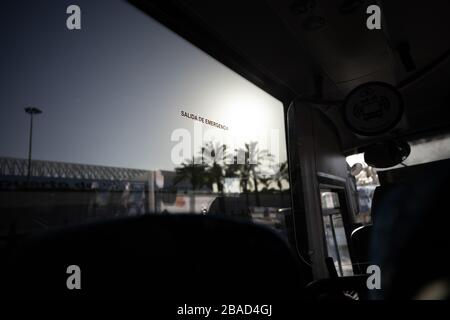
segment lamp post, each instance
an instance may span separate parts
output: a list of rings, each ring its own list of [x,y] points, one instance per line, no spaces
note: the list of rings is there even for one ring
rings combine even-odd
[[[31,165],[32,147],[32,143],[33,123],[33,115],[37,115],[42,113],[42,110],[39,109],[34,107],[27,107],[29,108],[25,108],[25,112],[29,114],[30,114],[30,127],[29,144],[28,163],[28,174],[27,179],[28,183],[30,181],[31,173]]]

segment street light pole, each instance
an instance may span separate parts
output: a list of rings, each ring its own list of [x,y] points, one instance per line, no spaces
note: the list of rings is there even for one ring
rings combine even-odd
[[[39,109],[34,107],[27,107],[29,108],[25,108],[25,112],[29,114],[30,114],[30,123],[29,142],[28,162],[28,169],[27,180],[29,183],[31,176],[31,165],[32,149],[32,145],[33,125],[33,115],[41,114],[43,112]]]

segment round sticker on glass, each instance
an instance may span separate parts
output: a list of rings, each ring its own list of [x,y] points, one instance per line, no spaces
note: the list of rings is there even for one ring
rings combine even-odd
[[[358,134],[370,136],[383,133],[394,127],[399,121],[403,113],[403,101],[401,96],[397,89],[388,84],[380,82],[370,82],[360,85],[351,91],[345,100],[344,105],[344,118],[351,129]]]

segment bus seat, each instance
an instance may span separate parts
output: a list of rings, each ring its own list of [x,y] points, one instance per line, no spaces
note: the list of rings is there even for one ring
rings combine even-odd
[[[354,230],[351,234],[351,245],[353,249],[354,270],[356,274],[365,274],[367,267],[369,264],[369,253],[370,241],[372,229],[372,224],[368,225],[362,226]]]
[[[386,193],[390,186],[377,186],[374,191],[372,202],[371,213],[372,224],[367,225],[359,227],[352,231],[350,240],[353,250],[355,263],[356,267],[354,269],[357,274],[365,274],[368,266],[370,265],[370,255],[371,241],[373,229],[373,224],[376,217],[377,213],[380,209],[378,208],[384,193]]]
[[[449,252],[448,229],[448,199],[450,188],[450,160],[443,160],[425,164],[391,170],[379,173],[381,186],[377,188],[374,195],[372,211],[373,223],[373,230],[370,243],[370,262],[380,266],[382,289],[372,291],[372,298],[391,298],[412,299],[425,286],[431,282],[441,278],[449,279],[450,266],[445,254]]]
[[[306,285],[297,259],[285,242],[270,229],[247,222],[207,216],[182,214],[184,215],[147,215],[48,231],[40,235],[34,235],[22,241],[10,261],[5,275],[9,289],[2,294],[16,296],[72,298],[94,297],[210,298],[300,298],[301,291]],[[66,272],[69,265],[78,265],[81,270],[81,290],[68,290],[66,284],[68,276]]]

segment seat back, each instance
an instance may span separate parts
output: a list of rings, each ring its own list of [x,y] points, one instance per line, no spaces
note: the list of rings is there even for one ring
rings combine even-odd
[[[370,241],[372,229],[372,225],[366,225],[358,228],[353,231],[351,235],[351,244],[353,251],[353,256],[354,272],[357,274],[366,274],[367,266],[370,264],[369,259]]]
[[[17,296],[60,297],[140,297],[163,298],[263,298],[298,297],[305,284],[298,261],[285,242],[270,229],[247,222],[197,215],[148,215],[135,218],[130,218],[56,230],[33,236],[22,242],[9,262],[6,275],[9,285],[3,294]],[[68,276],[66,270],[69,265],[78,265],[81,270],[81,290],[68,290],[66,284]]]
[[[449,208],[448,199],[450,188],[450,160],[443,160],[425,164],[382,172],[379,173],[381,187],[377,188],[374,196],[372,209],[373,225],[373,230],[370,242],[370,262],[379,266],[381,270],[382,290],[372,292],[376,298],[413,298],[425,286],[435,280],[442,278],[449,278],[450,268],[446,254],[450,249],[447,233]]]

